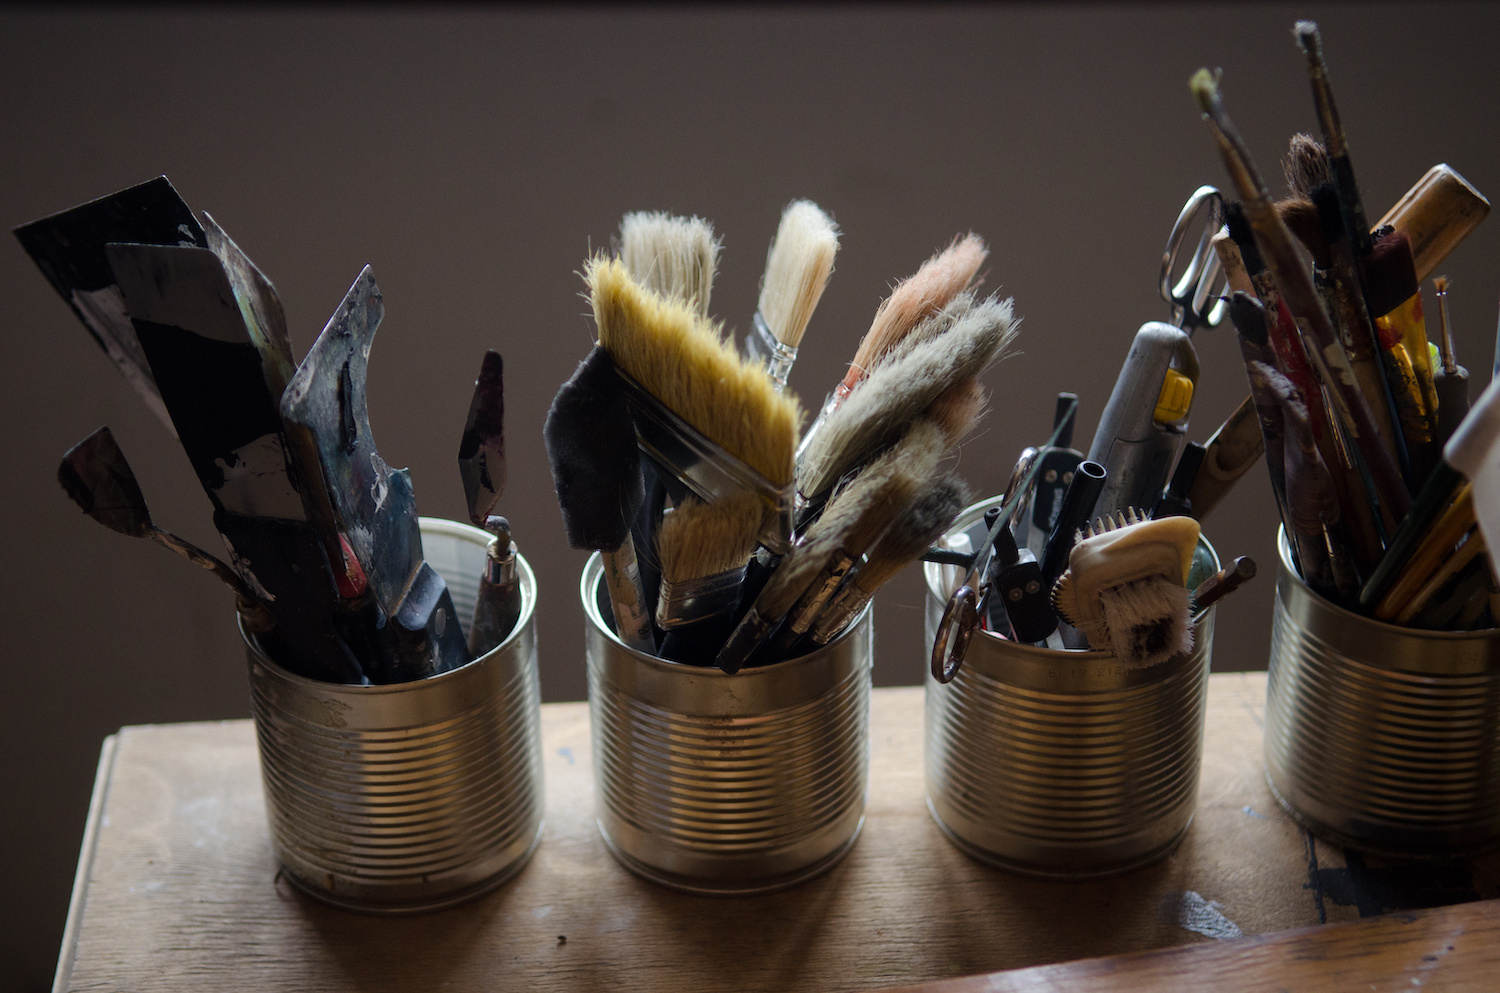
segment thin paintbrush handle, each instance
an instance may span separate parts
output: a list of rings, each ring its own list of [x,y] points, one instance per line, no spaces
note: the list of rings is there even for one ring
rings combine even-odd
[[[1417,550],[1403,567],[1400,576],[1377,605],[1372,615],[1386,621],[1397,615],[1408,603],[1431,573],[1452,551],[1462,537],[1474,526],[1475,518],[1471,484],[1465,483],[1457,492],[1452,504],[1436,521],[1422,538]]]
[[[1464,544],[1437,567],[1393,618],[1397,625],[1408,625],[1432,599],[1440,589],[1471,562],[1484,549],[1484,541],[1476,524],[1469,529]]]
[[[615,619],[617,636],[629,647],[653,655],[655,648],[650,616],[645,606],[633,541],[628,534],[619,548],[613,551],[601,551],[604,567],[604,577]]]

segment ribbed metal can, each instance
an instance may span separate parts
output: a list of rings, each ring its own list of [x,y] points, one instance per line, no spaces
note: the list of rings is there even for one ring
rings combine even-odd
[[[787,888],[829,869],[850,850],[863,824],[868,780],[872,637],[870,607],[823,648],[798,658],[729,675],[715,668],[671,662],[630,649],[617,638],[599,610],[602,563],[596,553],[585,567],[581,582],[598,825],[605,844],[622,865],[646,879],[676,889],[709,894],[751,894]]]
[[[324,902],[360,911],[390,913],[426,911],[451,905],[489,891],[520,869],[541,837],[543,806],[538,673],[534,621],[537,588],[529,564],[516,557],[525,604],[515,628],[502,644],[458,669],[408,683],[364,686],[318,682],[285,671],[247,639],[252,704],[273,850],[289,881]],[[426,561],[446,580],[460,618],[471,616],[489,539],[485,532],[456,522],[425,518],[420,521]]]
[[[980,861],[1029,875],[1080,878],[1118,873],[1164,857],[1178,844],[1193,818],[1200,772],[1207,684],[1211,660],[1214,607],[1194,619],[1194,648],[1155,666],[1130,669],[1106,651],[1061,651],[1015,643],[985,631],[975,631],[961,668],[951,683],[941,684],[928,672],[925,687],[925,784],[928,807],[936,822],[958,848]],[[935,638],[948,595],[941,565],[925,564],[927,642]],[[966,510],[955,522],[955,531],[969,529],[996,500],[987,500]],[[1200,543],[1217,569],[1217,560],[1206,540]]]
[[[1310,830],[1343,846],[1383,855],[1438,858],[1463,855],[1500,843],[1500,630],[1438,632],[1399,627],[1347,612],[1312,592],[1299,578],[1282,535],[1270,654],[1264,752],[1270,786],[1289,813]]]

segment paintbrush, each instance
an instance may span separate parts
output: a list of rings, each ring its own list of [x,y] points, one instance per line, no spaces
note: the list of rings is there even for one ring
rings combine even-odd
[[[748,357],[764,364],[773,382],[783,391],[811,316],[829,281],[838,247],[839,231],[832,219],[810,200],[796,200],[783,210],[776,235],[768,252],[751,333],[745,339]]]
[[[1224,109],[1214,74],[1203,68],[1192,79],[1191,88],[1241,199],[1241,205],[1261,255],[1300,331],[1310,338],[1307,356],[1329,393],[1344,430],[1357,447],[1374,484],[1379,504],[1397,520],[1410,507],[1410,498],[1394,458],[1381,443],[1368,404],[1353,380],[1336,376],[1325,359],[1325,353],[1338,353],[1338,336],[1313,287],[1310,276],[1299,259],[1291,237],[1275,210],[1242,141]],[[1330,149],[1330,159],[1337,173],[1337,156]]]
[[[661,571],[660,593],[656,609],[656,622],[665,633],[659,653],[662,659],[709,666],[727,638],[735,622],[734,613],[747,564],[756,547],[762,516],[760,497],[749,491],[707,504],[692,496],[664,515],[656,537]]]
[[[973,283],[978,270],[988,256],[988,250],[979,236],[971,232],[929,258],[913,276],[899,282],[878,308],[871,325],[860,342],[846,374],[825,403],[814,422],[804,434],[798,450],[799,459],[827,420],[859,383],[869,375],[882,357],[925,321],[939,312]]]
[[[488,350],[484,356],[460,443],[458,458],[471,523],[492,533],[470,623],[467,643],[471,657],[477,657],[502,642],[513,628],[524,606],[516,565],[516,550],[507,518],[492,515],[506,484],[507,470],[504,441],[504,406],[503,361],[498,351]]]
[[[368,361],[374,337],[384,317],[383,297],[368,265],[356,279],[281,395],[280,414],[288,429],[306,433],[316,451],[316,465],[329,494],[336,522],[368,579],[369,588],[383,616],[369,631],[371,644],[386,649],[374,663],[383,682],[401,682],[456,669],[469,660],[465,636],[445,581],[424,559],[410,470],[390,468],[377,450],[369,422],[365,391]]]
[[[1438,400],[1437,416],[1435,426],[1438,445],[1444,444],[1467,414],[1469,409],[1468,372],[1456,360],[1447,304],[1449,281],[1444,275],[1434,279],[1434,290],[1438,305],[1440,328],[1439,344],[1441,365],[1434,373],[1434,384]]]
[[[840,632],[861,612],[879,590],[909,563],[917,559],[942,536],[960,511],[970,502],[970,491],[962,481],[951,474],[945,474],[926,483],[909,510],[895,521],[869,551],[864,562],[818,617],[808,635],[814,644],[825,644]]]
[[[739,621],[717,659],[721,669],[732,674],[744,666],[795,608],[806,612],[806,622],[795,636],[804,631],[853,563],[912,502],[923,480],[930,477],[944,448],[941,430],[930,421],[918,420],[903,439],[836,491],[824,510],[775,569],[750,608]],[[796,641],[791,632],[782,642]]]
[[[1412,599],[1427,580],[1452,554],[1454,549],[1475,524],[1475,504],[1472,484],[1464,481],[1454,492],[1452,501],[1424,530],[1410,557],[1403,562],[1396,580],[1374,605],[1371,615],[1379,619],[1390,620],[1402,613],[1411,603]]]
[[[1289,190],[1294,196],[1308,197],[1312,189],[1319,185],[1333,181],[1327,152],[1320,140],[1306,133],[1296,133],[1289,141],[1288,151],[1282,161],[1283,172]]]
[[[142,184],[17,227],[13,230],[22,246],[129,383],[170,431],[176,431],[141,347],[105,253],[107,243],[128,243],[208,247],[204,233],[189,206],[181,199],[164,175]]]
[[[1408,237],[1393,231],[1383,233],[1363,260],[1363,277],[1369,309],[1376,329],[1383,335],[1399,337],[1411,362],[1419,388],[1423,411],[1430,421],[1438,406],[1419,284]]]
[[[88,515],[111,530],[128,536],[149,538],[212,573],[235,593],[239,612],[249,633],[257,635],[267,634],[275,627],[275,621],[257,597],[236,572],[216,557],[188,541],[154,524],[135,476],[108,427],[102,427],[66,452],[58,470],[58,480],[71,499]]]
[[[822,430],[805,441],[797,462],[797,491],[804,502],[815,505],[850,471],[865,463],[900,436],[912,422],[950,390],[968,382],[1000,358],[1018,330],[1011,301],[999,301],[993,296],[978,302],[970,293],[961,293],[929,320],[941,329],[914,333],[916,344],[903,343],[852,390],[845,401],[827,419]]]
[[[1377,223],[1376,230],[1389,226],[1409,237],[1417,279],[1426,279],[1463,239],[1468,236],[1489,213],[1489,201],[1463,177],[1445,163],[1430,168]]]
[[[1197,614],[1218,602],[1257,575],[1257,566],[1253,559],[1248,556],[1240,556],[1231,563],[1200,583],[1191,593],[1192,613]]]
[[[710,223],[702,218],[673,216],[665,212],[633,212],[625,215],[620,225],[619,244],[620,260],[632,277],[644,287],[662,296],[687,305],[702,319],[708,318],[712,286],[721,246]]]
[[[1346,228],[1352,237],[1355,259],[1364,259],[1371,247],[1369,226],[1351,164],[1347,143],[1334,100],[1316,22],[1299,20],[1294,27],[1294,34],[1306,58],[1311,89],[1322,135],[1322,143],[1328,158],[1328,165],[1342,208]]]
[[[806,632],[853,567],[881,534],[909,508],[926,480],[930,479],[946,449],[944,429],[924,417],[914,423],[899,441],[848,484],[851,502],[865,504],[863,515],[817,578],[793,607],[772,645],[772,652],[784,653]]]
[[[643,500],[640,461],[625,388],[604,348],[596,346],[554,396],[543,426],[543,435],[569,547],[600,550],[606,587],[614,616],[616,634],[627,646],[649,654],[655,651],[648,610],[640,582],[630,527]]]
[[[775,551],[784,551],[789,539],[795,441],[800,409],[795,398],[778,392],[763,368],[738,356],[716,327],[683,305],[650,293],[633,280],[620,262],[596,257],[587,262],[585,274],[601,343],[626,379],[639,442],[658,464],[707,503],[742,489],[753,490],[761,496],[766,513],[760,540]]]

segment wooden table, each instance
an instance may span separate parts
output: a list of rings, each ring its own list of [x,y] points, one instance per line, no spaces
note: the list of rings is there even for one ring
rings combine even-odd
[[[1195,821],[1179,850],[1154,866],[1100,882],[1064,883],[1032,880],[982,866],[958,852],[943,838],[924,806],[921,767],[922,689],[875,690],[869,806],[864,832],[848,859],[823,877],[788,892],[751,899],[684,896],[638,880],[612,861],[594,827],[587,707],[581,702],[543,706],[547,820],[544,838],[528,867],[499,891],[461,907],[420,917],[382,918],[337,911],[302,896],[278,878],[267,834],[252,727],[249,721],[126,727],[105,742],[58,969],[56,990],[75,990],[694,990],[877,989],[1021,968],[1022,972],[937,983],[933,990],[1040,989],[1168,988],[1161,976],[1188,977],[1183,988],[1258,986],[1276,969],[1311,978],[1328,954],[1289,953],[1278,944],[1354,933],[1355,977],[1377,928],[1402,929],[1459,949],[1429,962],[1414,954],[1411,977],[1396,963],[1399,981],[1493,970],[1496,927],[1500,901],[1263,939],[1233,939],[1500,896],[1500,868],[1491,860],[1450,867],[1391,867],[1314,842],[1278,809],[1265,784],[1261,754],[1265,674],[1215,674],[1210,682],[1206,753]],[[1139,952],[1122,960],[1053,963]]]

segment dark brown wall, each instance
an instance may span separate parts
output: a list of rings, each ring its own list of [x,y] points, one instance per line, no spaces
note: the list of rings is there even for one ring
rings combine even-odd
[[[980,494],[999,490],[1020,447],[1044,437],[1058,389],[1081,393],[1080,437],[1088,438],[1135,328],[1166,313],[1155,292],[1159,252],[1181,202],[1198,184],[1226,180],[1185,84],[1199,65],[1223,66],[1225,99],[1265,171],[1272,173],[1289,134],[1316,127],[1291,26],[1299,15],[1319,18],[1366,200],[1379,213],[1436,161],[1449,161],[1483,190],[1500,191],[1500,93],[1493,72],[1500,7],[1423,5],[1013,5],[983,9],[813,9],[408,13],[401,11],[0,11],[0,223],[10,226],[166,172],[193,206],[211,211],[278,285],[301,354],[365,262],[375,265],[389,309],[370,366],[371,416],[386,460],[411,466],[424,513],[461,518],[464,506],[453,459],[481,352],[495,346],[506,356],[510,486],[502,505],[540,579],[543,692],[552,701],[584,696],[577,576],[585,556],[564,545],[538,430],[551,394],[592,342],[576,271],[591,247],[606,246],[623,211],[650,207],[711,217],[726,241],[713,311],[744,329],[780,207],[808,195],[833,212],[846,233],[836,275],[810,331],[791,385],[812,405],[840,373],[885,289],[958,231],[977,230],[993,245],[987,284],[1013,295],[1024,320],[1020,354],[992,371],[993,412],[963,453],[962,470]],[[207,504],[180,454],[11,239],[0,240],[4,483],[0,594],[6,633],[0,785],[0,987],[43,989],[53,966],[99,743],[121,724],[246,717],[248,701],[229,597],[208,578],[160,549],[107,533],[78,514],[52,480],[59,455],[106,421],[135,465],[159,523],[211,544]],[[1272,504],[1258,469],[1207,523],[1221,553],[1255,555],[1264,575],[1221,611],[1216,667],[1264,666],[1273,583]],[[1483,386],[1492,353],[1500,224],[1492,220],[1453,257],[1453,311],[1462,356]],[[878,683],[918,682],[925,657],[915,571],[879,598]],[[1246,393],[1232,333],[1219,329],[1198,338],[1204,369],[1192,434],[1202,440]]]

